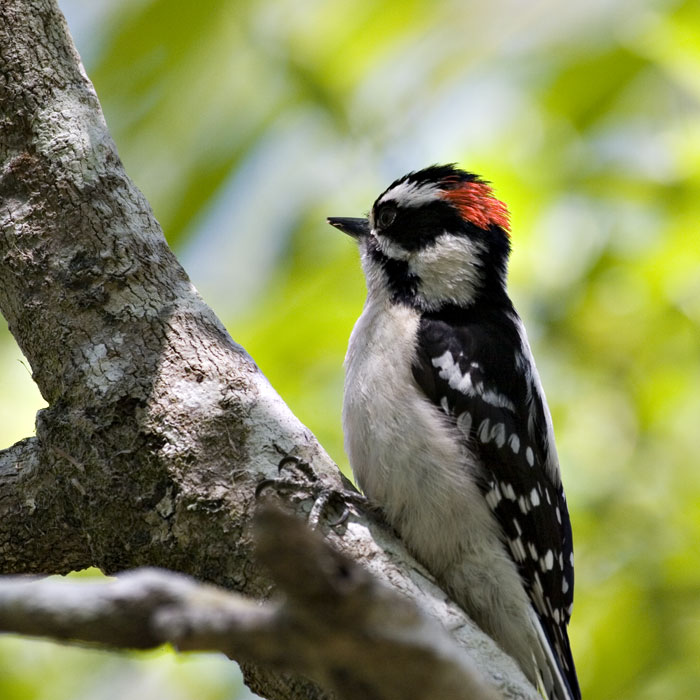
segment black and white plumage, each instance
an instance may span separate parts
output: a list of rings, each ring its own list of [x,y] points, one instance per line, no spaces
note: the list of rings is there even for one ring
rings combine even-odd
[[[376,200],[368,219],[329,219],[330,223],[358,240],[368,291],[367,302],[351,336],[347,357],[343,419],[346,449],[357,481],[369,499],[378,504],[409,547],[485,631],[518,661],[525,674],[553,700],[577,700],[580,694],[567,634],[573,599],[573,552],[571,531],[549,412],[522,323],[506,292],[507,261],[510,251],[507,210],[482,179],[451,166],[434,166],[398,179]]]

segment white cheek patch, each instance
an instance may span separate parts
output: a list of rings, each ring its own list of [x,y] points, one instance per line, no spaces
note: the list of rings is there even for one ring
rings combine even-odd
[[[378,205],[390,200],[396,202],[399,207],[418,207],[438,199],[443,191],[439,186],[434,183],[419,183],[405,181],[388,190],[378,201]]]
[[[444,303],[452,303],[465,306],[471,303],[481,283],[481,256],[485,251],[485,245],[469,239],[444,232],[429,246],[413,253],[409,259],[409,271],[420,279],[419,294],[429,308],[438,306]]]

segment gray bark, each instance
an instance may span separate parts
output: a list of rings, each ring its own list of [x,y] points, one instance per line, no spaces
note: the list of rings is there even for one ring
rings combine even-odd
[[[60,573],[95,565],[107,573],[143,566],[162,566],[261,600],[269,597],[271,580],[254,559],[250,525],[256,502],[253,489],[261,479],[276,476],[276,464],[284,453],[296,453],[311,463],[327,487],[341,487],[338,470],[307,428],[294,417],[248,356],[203,302],[168,247],[148,203],[125,174],[94,93],[54,0],[1,0],[0,13],[0,309],[32,368],[33,376],[49,406],[37,415],[36,434],[0,453],[0,573]],[[359,514],[346,526],[324,530],[331,544],[412,599],[452,632],[455,641],[506,697],[534,697],[534,692],[513,664],[435,586],[389,531]],[[275,672],[280,667],[305,671],[292,655],[274,667],[243,665],[248,684],[268,698],[314,698],[324,693],[306,681]],[[308,513],[314,498],[301,490],[287,500],[296,513]],[[361,661],[347,658],[348,670]]]

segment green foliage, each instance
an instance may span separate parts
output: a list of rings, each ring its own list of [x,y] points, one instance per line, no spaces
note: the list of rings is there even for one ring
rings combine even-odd
[[[152,700],[166,697],[172,700],[238,700],[244,697],[255,697],[245,692],[240,673],[234,664],[221,656],[210,654],[177,654],[165,647],[152,652],[110,654],[99,650],[61,647],[51,642],[8,637],[0,640],[0,696],[5,700],[108,700],[127,697],[134,700]]]
[[[197,286],[294,410],[345,468],[340,421],[343,348],[363,300],[363,283],[352,243],[324,224],[325,215],[360,215],[393,177],[435,161],[457,161],[491,180],[512,211],[514,251],[510,289],[526,321],[552,410],[574,527],[577,564],[577,595],[571,633],[585,697],[615,700],[694,698],[700,683],[700,471],[696,468],[700,445],[700,245],[700,5],[692,0],[560,3],[349,0],[334,2],[134,0],[105,6],[90,22],[81,20],[90,0],[63,1],[96,88],[128,171],[142,188]],[[101,697],[89,683],[97,652],[58,652],[56,647],[10,641],[0,646],[0,696],[11,698]],[[41,404],[15,349],[3,338],[0,406],[6,443],[31,432],[32,410]],[[132,663],[158,664],[171,685],[188,662],[157,657],[155,661],[100,660],[113,676],[134,674]],[[180,697],[211,697],[198,685],[228,672],[225,663],[215,672],[208,665],[190,691],[178,680]],[[86,683],[47,695],[43,673],[58,679],[59,670]]]

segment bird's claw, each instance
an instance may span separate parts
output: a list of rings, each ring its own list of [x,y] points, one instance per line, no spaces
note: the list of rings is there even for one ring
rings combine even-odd
[[[292,468],[300,472],[304,478],[298,481],[288,478],[270,478],[264,479],[257,484],[255,491],[256,498],[260,497],[263,491],[268,488],[273,488],[284,491],[306,491],[315,499],[308,517],[309,526],[313,529],[317,528],[329,506],[337,505],[342,508],[340,516],[333,520],[328,520],[328,526],[333,527],[340,526],[346,522],[350,514],[349,504],[364,506],[367,502],[364,496],[358,492],[354,491],[329,488],[324,486],[309,463],[296,456],[286,454],[277,465],[279,474],[284,469]]]

